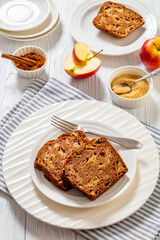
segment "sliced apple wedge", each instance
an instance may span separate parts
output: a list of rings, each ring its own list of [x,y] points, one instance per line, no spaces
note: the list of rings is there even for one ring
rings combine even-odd
[[[88,45],[84,43],[80,42],[79,42],[75,44],[72,54],[73,58],[73,60],[75,63],[82,64],[87,60],[93,56],[93,54],[90,50]]]
[[[81,79],[89,77],[93,75],[97,72],[101,65],[101,63],[100,59],[94,57],[89,60],[85,62],[87,63],[82,65],[80,64],[76,64],[73,60],[73,58],[71,54],[64,62],[63,66],[65,71],[73,78],[77,79]]]

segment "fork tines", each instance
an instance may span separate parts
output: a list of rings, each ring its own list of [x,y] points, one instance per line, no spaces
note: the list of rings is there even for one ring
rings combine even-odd
[[[51,119],[51,124],[57,128],[61,130],[66,132],[70,132],[74,131],[77,125],[75,124],[62,119],[54,115],[53,115]]]

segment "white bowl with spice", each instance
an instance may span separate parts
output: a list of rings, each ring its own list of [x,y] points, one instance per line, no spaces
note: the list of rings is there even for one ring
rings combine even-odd
[[[148,78],[139,82],[135,83],[132,88],[132,91],[129,93],[120,94],[116,94],[112,89],[113,86],[119,83],[125,82],[130,83],[131,83],[140,78],[148,74],[148,72],[141,68],[134,66],[124,66],[119,68],[118,68],[111,73],[108,80],[108,85],[109,91],[111,95],[112,100],[118,105],[125,108],[135,108],[139,106],[147,97],[150,93],[152,89],[153,85],[153,81],[152,78]]]
[[[27,79],[35,78],[39,77],[44,70],[46,65],[47,58],[47,54],[46,53],[42,48],[35,46],[26,46],[18,49],[12,54],[19,57],[24,57],[29,58],[36,61],[36,64],[32,66],[28,66],[24,64],[18,63],[19,62],[15,63],[13,60],[12,63],[13,67],[17,70],[18,74],[24,78],[29,78]]]

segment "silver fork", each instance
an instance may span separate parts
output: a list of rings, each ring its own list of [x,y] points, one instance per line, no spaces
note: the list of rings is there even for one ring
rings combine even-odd
[[[54,115],[53,115],[51,120],[51,124],[57,128],[65,132],[71,132],[76,130],[80,130],[86,133],[92,134],[105,137],[109,140],[125,147],[131,149],[138,149],[142,148],[143,144],[136,140],[128,138],[117,137],[104,135],[93,131],[89,131],[82,126],[65,120],[58,117]]]

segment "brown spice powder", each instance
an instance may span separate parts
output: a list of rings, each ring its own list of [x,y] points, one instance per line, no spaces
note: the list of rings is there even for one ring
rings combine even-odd
[[[142,81],[135,83],[132,88],[132,91],[128,93],[120,94],[119,96],[126,98],[128,98],[132,99],[141,97],[145,95],[149,90],[149,85],[147,81],[146,80],[142,80]],[[113,80],[111,84],[111,88],[115,85],[123,82],[128,83],[132,83],[136,80],[142,77],[138,75],[128,74],[124,74],[117,77]],[[122,91],[125,92],[125,89],[122,87],[120,87],[124,89],[118,89],[118,91]],[[128,90],[127,88],[126,92]]]
[[[15,63],[15,65],[16,67],[21,69],[24,70],[35,70],[43,66],[44,65],[46,60],[45,57],[42,56],[34,53],[32,52],[27,54],[23,56],[20,57],[25,57],[30,59],[33,60],[37,61],[35,65],[31,66],[28,66],[24,64],[20,63]]]

